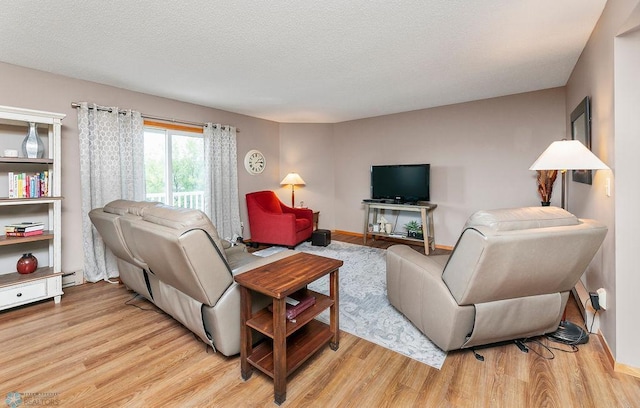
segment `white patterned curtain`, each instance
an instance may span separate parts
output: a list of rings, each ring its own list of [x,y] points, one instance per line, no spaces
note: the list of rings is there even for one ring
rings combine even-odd
[[[236,128],[228,126],[222,126],[218,124],[206,123],[203,129],[205,157],[205,173],[207,177],[205,184],[204,211],[209,217],[216,228],[221,238],[232,240],[241,235],[241,227],[238,192],[237,161]]]
[[[82,227],[84,247],[84,274],[87,281],[94,282],[119,276],[115,258],[111,252],[107,250],[99,234],[92,226],[88,214],[91,209],[101,207],[114,199],[144,200],[144,139],[143,120],[139,112],[131,111],[121,111],[117,107],[107,108],[83,102],[78,109],[78,119],[82,200]]]

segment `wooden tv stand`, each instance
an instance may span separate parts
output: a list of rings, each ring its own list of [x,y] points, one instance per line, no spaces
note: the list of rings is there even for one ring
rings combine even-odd
[[[436,204],[425,202],[420,202],[417,204],[398,204],[371,202],[363,201],[365,211],[363,237],[363,241],[366,246],[368,236],[372,236],[373,240],[377,237],[384,237],[397,239],[416,242],[423,242],[426,256],[435,250],[435,238],[433,218],[433,211],[437,208]],[[368,227],[370,222],[371,210],[373,210],[373,224],[378,218],[378,214],[380,210],[387,210],[403,212],[420,212],[423,227],[424,239],[413,238],[401,235],[393,234],[388,234],[384,231],[376,232],[369,232]]]

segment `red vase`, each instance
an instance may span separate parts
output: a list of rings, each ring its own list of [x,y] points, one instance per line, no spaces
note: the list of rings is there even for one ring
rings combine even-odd
[[[37,258],[30,253],[25,253],[18,261],[16,267],[18,272],[22,274],[29,274],[33,272],[37,269],[38,263]]]

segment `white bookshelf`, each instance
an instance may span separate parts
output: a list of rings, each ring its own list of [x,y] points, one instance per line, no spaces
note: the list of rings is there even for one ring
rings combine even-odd
[[[0,299],[0,310],[50,298],[58,303],[62,294],[61,247],[61,188],[60,184],[61,160],[61,124],[64,114],[4,106],[0,106],[0,228]],[[24,173],[28,175],[46,171],[50,177],[48,196],[35,198],[9,198],[9,173]],[[22,157],[21,144],[26,135],[30,122],[36,123],[39,135],[45,145],[44,158],[30,158]],[[4,235],[4,225],[27,221],[45,223],[44,234],[26,237],[8,237]],[[38,260],[38,269],[31,274],[23,275],[16,272],[16,263],[23,253],[32,253]],[[19,157],[5,157],[4,153],[6,149],[18,150]]]

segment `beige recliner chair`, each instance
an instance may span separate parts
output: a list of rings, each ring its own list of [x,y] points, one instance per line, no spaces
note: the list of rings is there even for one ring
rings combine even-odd
[[[91,210],[89,217],[107,246],[117,258],[121,280],[131,289],[139,293],[190,330],[204,342],[228,357],[240,352],[240,289],[233,276],[296,253],[288,250],[263,258],[247,252],[245,246],[234,246],[219,238],[217,231],[207,216],[201,211],[168,206],[156,203],[116,200],[100,208]],[[267,306],[271,300],[255,292],[253,302],[254,311]]]
[[[541,335],[555,331],[562,317],[569,293],[585,270],[600,247],[607,232],[607,227],[593,220],[579,219],[565,210],[555,207],[531,207],[477,212],[469,218],[451,255],[425,256],[404,245],[391,246],[387,252],[387,289],[390,302],[439,347],[446,351]]]
[[[135,259],[125,241],[121,223],[121,218],[141,219],[145,209],[159,204],[145,201],[140,202],[125,200],[114,200],[103,207],[90,211],[89,216],[92,222],[105,244],[116,257],[120,280],[128,287],[147,299],[152,300],[151,286],[149,279],[148,266],[142,259]]]

